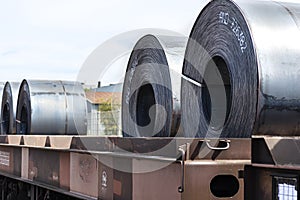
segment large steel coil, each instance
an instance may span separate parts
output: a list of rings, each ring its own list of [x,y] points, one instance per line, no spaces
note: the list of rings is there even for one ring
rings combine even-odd
[[[187,47],[183,69],[183,74],[195,81],[194,83],[184,80],[182,84],[182,105],[184,133],[189,137],[249,137],[253,134],[277,135],[286,136],[300,135],[300,86],[298,88],[300,67],[300,4],[281,3],[270,1],[245,1],[213,0],[203,9],[193,27]],[[218,77],[222,81],[218,83]]]
[[[76,82],[48,81],[36,81],[24,80],[21,84],[19,93],[17,109],[17,134],[58,134],[62,135],[67,134],[86,134],[87,130],[87,108],[84,90],[81,84]]]
[[[21,83],[15,82],[6,82],[3,92],[1,108],[1,112],[2,124],[1,123],[2,130],[2,134],[16,134],[16,118],[17,102],[20,84]]]
[[[180,123],[181,119],[180,100],[180,81],[182,65],[187,39],[180,37],[146,35],[139,40],[132,51],[127,68],[123,87],[122,102],[122,126],[123,136],[146,137],[158,136],[165,137],[180,135]]]
[[[0,83],[0,94],[3,95],[3,91],[5,83],[1,82]],[[0,133],[2,134],[3,133],[2,129],[2,125],[0,128]],[[3,122],[3,120],[0,114],[1,125]],[[2,97],[0,97],[0,104],[2,104]]]

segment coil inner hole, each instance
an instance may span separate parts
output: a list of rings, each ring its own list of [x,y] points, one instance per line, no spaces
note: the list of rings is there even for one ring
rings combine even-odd
[[[154,92],[153,88],[151,84],[146,84],[142,86],[141,86],[139,90],[137,95],[136,114],[136,122],[138,126],[138,131],[141,137],[149,137],[153,136],[154,126],[155,123],[151,122],[151,119],[154,120],[156,115],[156,110],[153,111],[153,109],[149,109],[156,104]],[[142,128],[146,126],[148,127],[146,128]]]
[[[232,91],[231,78],[229,70],[227,65],[224,59],[219,56],[215,56],[208,62],[206,66],[205,71],[203,78],[204,79],[203,83],[203,87],[201,88],[202,92],[202,106],[205,118],[208,124],[210,124],[211,128],[215,130],[221,129],[226,123],[228,119],[232,104]],[[224,95],[224,90],[225,88],[225,98]],[[222,80],[220,82],[220,75]],[[214,119],[211,117],[214,116]]]

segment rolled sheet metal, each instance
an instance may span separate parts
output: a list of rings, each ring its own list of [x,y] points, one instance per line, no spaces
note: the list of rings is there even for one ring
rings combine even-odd
[[[3,91],[4,89],[5,83],[1,82],[0,83],[0,94],[3,95]],[[2,135],[3,130],[2,132],[2,125],[0,128],[0,132]],[[2,97],[0,97],[0,104],[2,104]],[[2,118],[0,115],[1,125],[3,122]]]
[[[1,114],[2,122],[1,126],[2,130],[2,134],[6,135],[9,134],[16,134],[16,118],[17,102],[20,84],[21,83],[15,82],[6,82],[3,92],[1,108]]]
[[[132,51],[127,68],[123,87],[122,100],[122,128],[123,136],[144,137],[150,137],[157,136],[161,137],[178,136],[181,134],[180,121],[181,123],[180,96],[181,72],[187,39],[182,37],[150,35],[146,35],[139,40]]]
[[[66,96],[67,113],[68,124],[67,128],[66,133],[72,133],[87,134],[87,103],[85,93],[81,84],[77,82],[62,81]]]
[[[17,109],[17,134],[57,134],[61,135],[68,134],[87,134],[87,108],[85,94],[81,84],[77,82],[55,81],[38,81],[24,80],[21,84],[19,93]]]
[[[193,27],[187,47],[183,69],[183,75],[193,80],[193,82],[183,79],[182,86],[182,116],[185,135],[189,137],[249,137],[253,134],[291,136],[300,135],[300,86],[298,88],[300,67],[300,4],[282,3],[271,1],[243,1],[213,0],[203,9]],[[217,91],[222,91],[221,85],[213,83],[216,76],[221,78],[223,86],[223,96]],[[216,116],[213,121],[213,115]]]

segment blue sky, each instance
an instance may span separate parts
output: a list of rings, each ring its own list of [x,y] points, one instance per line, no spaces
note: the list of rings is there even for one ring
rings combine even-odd
[[[0,22],[1,26],[0,37],[0,81],[5,81],[10,80],[17,81],[25,78],[34,79],[56,79],[75,80],[81,66],[90,53],[102,43],[115,35],[131,30],[143,28],[160,28],[167,29],[188,35],[195,20],[204,3],[204,0],[192,0],[188,1],[178,0],[153,0],[149,1],[133,0],[111,0],[107,1],[101,0],[23,0],[10,0],[8,1],[0,0]]]
[[[86,58],[101,44],[112,37],[123,32],[144,28],[159,28],[166,29],[178,32],[184,35],[188,35],[194,22],[203,6],[207,0],[153,0],[149,1],[141,0],[35,0],[8,0],[10,1],[0,0],[0,22],[1,26],[0,37],[0,81],[19,81],[25,78],[32,79],[52,79],[75,80],[80,69]],[[123,59],[123,63],[127,62]]]

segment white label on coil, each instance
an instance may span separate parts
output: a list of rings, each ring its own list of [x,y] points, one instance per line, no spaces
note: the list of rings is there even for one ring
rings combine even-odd
[[[219,15],[218,13],[218,18],[219,22],[227,26],[229,26],[232,31],[236,37],[236,38],[239,43],[242,54],[247,48],[247,43],[246,38],[244,34],[244,32],[240,26],[238,21],[227,12],[220,11]]]
[[[0,165],[9,166],[10,158],[10,153],[8,152],[0,151]]]

